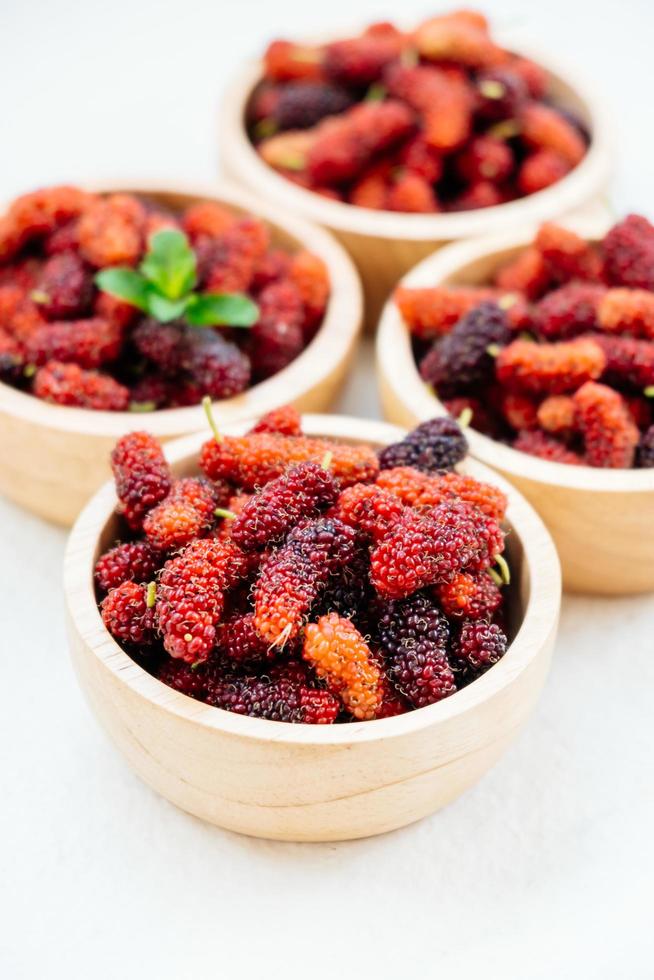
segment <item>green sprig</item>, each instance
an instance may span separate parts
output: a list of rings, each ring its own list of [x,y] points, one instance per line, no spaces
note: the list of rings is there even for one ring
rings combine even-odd
[[[227,326],[249,328],[258,320],[259,306],[243,293],[199,293],[194,290],[197,283],[197,259],[186,235],[177,229],[162,229],[150,238],[148,249],[138,269],[121,266],[103,269],[96,274],[95,281],[99,289],[116,297],[162,323],[184,318],[188,324],[197,327]]]

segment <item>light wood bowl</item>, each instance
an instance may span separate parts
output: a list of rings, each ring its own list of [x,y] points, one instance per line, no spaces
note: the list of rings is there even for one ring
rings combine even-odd
[[[63,525],[71,525],[86,501],[109,475],[108,458],[111,449],[121,434],[144,427],[164,441],[204,428],[205,417],[201,406],[161,410],[143,415],[127,412],[103,412],[52,405],[0,382],[0,492],[37,515]],[[258,416],[282,404],[291,402],[303,411],[320,411],[330,407],[348,370],[361,327],[363,312],[361,287],[355,268],[342,247],[325,231],[227,183],[171,189],[156,185],[117,184],[110,189],[145,195],[176,211],[200,200],[216,200],[240,212],[255,214],[269,223],[275,244],[292,248],[303,247],[322,257],[328,269],[333,290],[322,326],[307,348],[284,370],[235,397],[215,403],[215,413],[221,424]],[[91,188],[96,191],[109,191],[109,187]]]
[[[503,474],[521,491],[539,513],[553,536],[561,560],[564,587],[570,591],[612,595],[654,590],[654,470],[610,470],[553,463],[517,451],[471,429],[467,432],[472,456]],[[412,352],[409,334],[396,306],[389,300],[382,315],[377,340],[377,365],[381,399],[385,417],[398,424],[409,426],[447,411],[420,378]],[[403,286],[416,287],[446,284],[485,284],[496,269],[533,240],[534,228],[515,233],[451,245],[423,261],[403,280]],[[600,239],[608,228],[564,222],[589,239]]]
[[[132,767],[148,785],[181,808],[219,826],[255,836],[298,841],[340,840],[377,834],[408,824],[442,807],[478,780],[497,760],[532,711],[546,677],[557,628],[560,600],[560,569],[553,544],[541,521],[517,491],[476,462],[469,462],[464,469],[483,479],[492,479],[509,495],[508,547],[514,582],[509,601],[512,642],[506,656],[480,679],[439,704],[391,719],[334,726],[291,725],[239,716],[196,702],[165,686],[135,664],[106,632],[97,609],[93,586],[93,568],[98,555],[114,541],[117,529],[114,488],[107,483],[86,507],[71,533],[65,559],[65,586],[69,640],[77,676],[95,714]],[[308,415],[303,419],[306,433],[382,446],[401,437],[404,432],[387,424],[344,417]],[[178,474],[194,473],[198,450],[207,434],[197,434],[169,445],[166,453]]]
[[[530,196],[498,206],[462,212],[430,215],[396,213],[370,210],[331,200],[293,184],[262,161],[248,138],[244,122],[246,110],[254,89],[262,77],[261,60],[250,61],[239,73],[222,98],[220,136],[221,169],[230,177],[246,185],[262,197],[327,228],[341,241],[356,263],[363,282],[366,306],[366,327],[374,331],[385,299],[397,281],[420,260],[446,242],[505,230],[571,212],[593,203],[606,188],[613,166],[612,126],[604,105],[593,93],[593,89],[566,67],[561,67],[547,54],[521,42],[517,44],[509,32],[495,31],[500,44],[540,63],[549,72],[552,96],[580,115],[593,135],[588,151],[581,163],[556,185]],[[324,43],[327,39],[323,37],[315,43]]]

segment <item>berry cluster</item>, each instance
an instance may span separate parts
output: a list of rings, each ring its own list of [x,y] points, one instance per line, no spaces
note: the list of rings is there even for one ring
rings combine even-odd
[[[523,452],[554,462],[610,468],[652,467],[654,437],[654,226],[643,216],[630,215],[612,227],[599,244],[589,243],[570,230],[551,223],[541,226],[532,244],[497,269],[489,285],[411,289],[399,286],[394,299],[412,335],[415,355],[423,380],[435,390],[453,416],[467,410],[476,429]]]
[[[111,634],[137,662],[174,690],[231,712],[272,720],[317,724],[384,718],[435,703],[472,681],[504,655],[508,641],[502,627],[503,587],[508,581],[502,524],[507,500],[500,491],[453,470],[465,453],[465,438],[451,418],[432,419],[381,452],[303,436],[298,414],[286,406],[264,417],[242,438],[216,435],[204,445],[200,458],[202,477],[174,477],[156,440],[142,431],[121,438],[111,457],[126,540],[114,545],[97,560],[95,578],[102,620]]]
[[[476,11],[462,10],[430,18],[408,33],[387,22],[373,24],[360,35],[319,46],[306,46],[283,40],[272,41],[264,55],[263,78],[250,99],[247,121],[250,137],[262,159],[293,183],[329,198],[369,209],[419,213],[468,210],[493,206],[543,190],[566,176],[584,157],[590,137],[582,121],[569,110],[552,103],[548,73],[537,64],[501,48],[492,39],[486,17]]]
[[[283,369],[304,350],[321,324],[331,291],[327,271],[321,259],[305,251],[287,252],[272,246],[268,226],[257,218],[240,216],[214,202],[196,203],[176,214],[151,200],[127,194],[98,195],[66,186],[43,189],[17,198],[0,219],[0,378],[53,404],[109,411],[145,411],[198,404],[206,394],[217,400],[232,397]],[[153,268],[148,253],[159,234],[174,231],[187,251],[164,257],[164,268]],[[169,294],[150,296],[136,268],[142,269]],[[174,269],[167,282],[161,278],[171,257],[183,265],[181,280]],[[234,303],[247,304],[251,317],[247,324],[234,315]],[[195,316],[187,315],[179,294],[183,288],[193,299]],[[117,293],[106,284],[117,276],[123,285]],[[208,311],[206,299],[215,303]]]

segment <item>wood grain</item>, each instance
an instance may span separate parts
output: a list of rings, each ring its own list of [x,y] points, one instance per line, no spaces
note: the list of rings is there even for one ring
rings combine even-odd
[[[654,470],[606,470],[553,463],[518,452],[469,429],[470,452],[477,459],[499,471],[521,491],[539,513],[552,534],[561,560],[564,586],[570,591],[612,595],[654,590]],[[377,339],[377,360],[379,388],[385,417],[407,427],[446,411],[420,379],[413,356],[408,332],[394,304],[390,301],[383,311]],[[477,284],[487,282],[492,273],[533,239],[534,227],[514,233],[450,245],[420,263],[402,282],[411,287],[445,284]],[[589,239],[599,238],[608,227],[605,222],[564,222]]]
[[[349,251],[359,270],[363,283],[366,307],[366,328],[374,331],[387,295],[400,278],[420,260],[446,242],[488,233],[495,233],[577,210],[594,201],[606,188],[613,165],[613,128],[605,106],[573,71],[556,64],[549,54],[522,43],[519,52],[541,63],[549,73],[552,96],[574,111],[584,120],[593,136],[587,155],[573,171],[554,186],[525,198],[495,207],[471,211],[425,215],[374,211],[331,200],[291,183],[262,161],[249,140],[244,124],[247,105],[262,74],[261,61],[252,61],[241,70],[223,97],[219,133],[222,171],[232,179],[244,184],[261,196],[329,229]],[[506,45],[511,47],[511,38],[507,36]],[[502,33],[496,32],[501,44]]]
[[[65,558],[65,589],[70,647],[78,678],[92,709],[130,765],[155,790],[181,808],[212,823],[250,835],[296,841],[340,840],[381,833],[415,821],[447,804],[475,782],[495,763],[530,714],[546,677],[557,628],[560,600],[560,572],[553,544],[540,519],[516,491],[500,478],[495,481],[508,493],[509,557],[514,577],[510,600],[511,646],[505,657],[478,681],[439,704],[395,718],[337,726],[287,725],[234,715],[194,701],[161,684],[135,664],[108,635],[100,619],[92,586],[93,565],[99,553],[115,539],[114,488],[106,484],[82,512],[71,534]],[[306,416],[303,423],[307,434],[385,445],[403,433],[387,424],[334,416]],[[192,473],[203,436],[198,434],[168,445],[167,454],[178,473]],[[482,465],[471,461],[465,469],[483,479],[496,478]]]
[[[143,415],[126,412],[109,413],[51,405],[0,382],[0,492],[39,516],[63,525],[71,525],[84,503],[109,475],[108,454],[120,434],[144,427],[164,441],[204,428],[205,420],[201,406],[161,410]],[[321,257],[327,266],[333,287],[323,325],[305,351],[281,372],[240,395],[215,403],[215,415],[222,423],[255,417],[290,401],[302,411],[319,411],[328,408],[336,397],[350,365],[362,323],[363,303],[360,282],[351,261],[340,245],[325,231],[224,182],[207,187],[197,186],[172,190],[156,185],[113,184],[111,190],[129,191],[155,199],[168,208],[179,210],[198,200],[218,200],[239,212],[259,215],[270,225],[274,244],[290,248],[305,247]],[[108,188],[91,188],[100,192]]]

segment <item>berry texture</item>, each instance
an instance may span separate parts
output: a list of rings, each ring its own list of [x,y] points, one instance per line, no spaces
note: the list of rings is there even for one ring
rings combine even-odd
[[[374,479],[379,469],[377,457],[372,449],[364,445],[351,446],[308,437],[287,437],[274,433],[261,432],[239,437],[225,437],[220,441],[210,440],[202,447],[200,465],[208,477],[213,480],[223,479],[250,491],[282,475],[288,467],[304,462],[314,461],[320,463],[327,452],[331,453],[330,471],[343,487]]]
[[[148,588],[144,584],[131,581],[126,581],[110,591],[101,604],[101,614],[104,625],[114,638],[129,645],[140,646],[150,643],[154,637],[154,610],[148,603]]]
[[[583,465],[583,460],[579,454],[570,449],[564,444],[541,430],[520,432],[512,445],[517,450],[551,462],[564,463],[570,465]]]
[[[226,675],[210,681],[206,701],[214,706],[234,713],[267,720],[291,723],[330,724],[336,720],[340,706],[338,700],[327,691],[313,689],[287,678],[273,680],[256,676],[234,676]]]
[[[381,672],[364,639],[351,622],[332,613],[322,617],[318,621],[307,626],[303,650],[303,658],[313,666],[318,676],[323,678],[331,691],[338,695],[349,712],[360,721],[374,718],[382,703]]]
[[[494,372],[494,359],[491,352],[494,348],[506,346],[511,339],[511,332],[505,313],[494,303],[486,302],[477,306],[463,317],[445,337],[435,343],[420,363],[420,372],[423,380],[431,384],[445,397],[451,397],[459,392],[484,383],[492,379]]]
[[[157,623],[166,650],[172,657],[192,663],[207,660],[216,642],[216,629],[223,612],[226,592],[247,574],[247,560],[232,543],[213,539],[193,540],[181,553],[167,562],[161,573],[157,592],[156,613]]]
[[[467,622],[462,625],[460,632],[453,642],[452,647],[453,657],[467,664],[476,670],[485,670],[495,664],[504,656],[508,644],[507,637],[497,624],[483,622]]]
[[[282,476],[270,482],[247,502],[232,524],[232,539],[244,550],[262,550],[283,538],[301,519],[316,516],[334,504],[338,495],[338,484],[327,468],[312,462],[306,462],[292,468]]]
[[[160,445],[156,439],[146,432],[135,432],[122,437],[117,443],[111,455],[111,462],[119,504],[119,511],[133,530],[139,530],[142,526],[145,514],[164,499],[170,491],[172,482],[171,474]]]
[[[292,405],[286,405],[268,412],[257,421],[250,431],[253,433],[259,433],[263,432],[289,436],[298,436],[302,434],[301,422],[301,418],[297,410]]]
[[[398,690],[417,708],[425,707],[453,694],[456,690],[455,676],[448,662],[449,627],[446,619],[435,603],[426,596],[419,594],[406,599],[387,603],[379,619],[378,629],[380,644],[386,658],[389,677]]]
[[[427,473],[432,473],[452,470],[468,453],[468,443],[459,425],[450,417],[441,417],[422,423],[409,433],[402,441],[385,447],[378,456],[381,470],[402,466],[410,466]]]
[[[639,434],[624,399],[615,391],[604,385],[588,382],[578,389],[573,397],[577,425],[583,437],[585,446],[585,459],[588,465],[599,467],[620,468],[629,468],[634,464],[635,453],[639,440]]]
[[[95,371],[84,370],[76,364],[66,364],[55,361],[50,361],[36,371],[33,386],[34,394],[44,401],[59,405],[106,411],[125,411],[129,403],[129,390],[112,378]]]
[[[449,500],[460,500],[476,508],[482,513],[499,521],[503,520],[507,505],[507,499],[504,493],[492,485],[481,482],[465,474],[451,473],[430,477],[410,467],[401,467],[394,469],[382,471],[377,478],[377,485],[391,492],[407,505],[419,508],[432,507]]]
[[[136,541],[117,545],[103,554],[98,560],[95,567],[95,580],[100,590],[107,592],[119,586],[128,581],[133,581],[138,583],[147,582],[154,578],[155,573],[161,564],[161,558],[146,541]]]
[[[285,544],[270,556],[263,564],[254,588],[255,627],[259,636],[270,644],[282,646],[297,637],[304,624],[312,606],[331,579],[351,563],[355,554],[356,535],[353,529],[334,518],[323,518],[298,525],[289,535]]]
[[[599,379],[604,371],[606,360],[602,350],[592,339],[580,338],[575,340],[548,344],[538,344],[530,341],[516,340],[499,353],[496,363],[497,377],[502,384],[512,389],[535,395],[561,394],[574,391],[587,381]]]
[[[475,620],[485,618],[491,619],[502,603],[502,594],[500,588],[496,585],[488,574],[474,575],[467,573],[461,573],[453,578],[450,582],[441,584],[437,590],[437,598],[442,610],[448,618],[459,619],[470,619]]]
[[[166,498],[146,514],[143,523],[143,529],[148,540],[155,551],[163,552],[177,549],[186,545],[195,538],[204,537],[213,526],[216,506],[221,502],[214,486],[204,479],[186,478],[175,482]]]
[[[606,282],[613,286],[626,287],[654,291],[654,227],[646,218],[631,213],[622,221],[613,226],[603,240],[603,274]]]
[[[496,553],[503,549],[503,535],[494,521],[462,501],[448,501],[437,505],[427,513],[408,511],[371,554],[371,580],[379,595],[388,598],[403,598],[426,586],[449,581],[459,572],[468,568],[480,571],[494,562]]]

